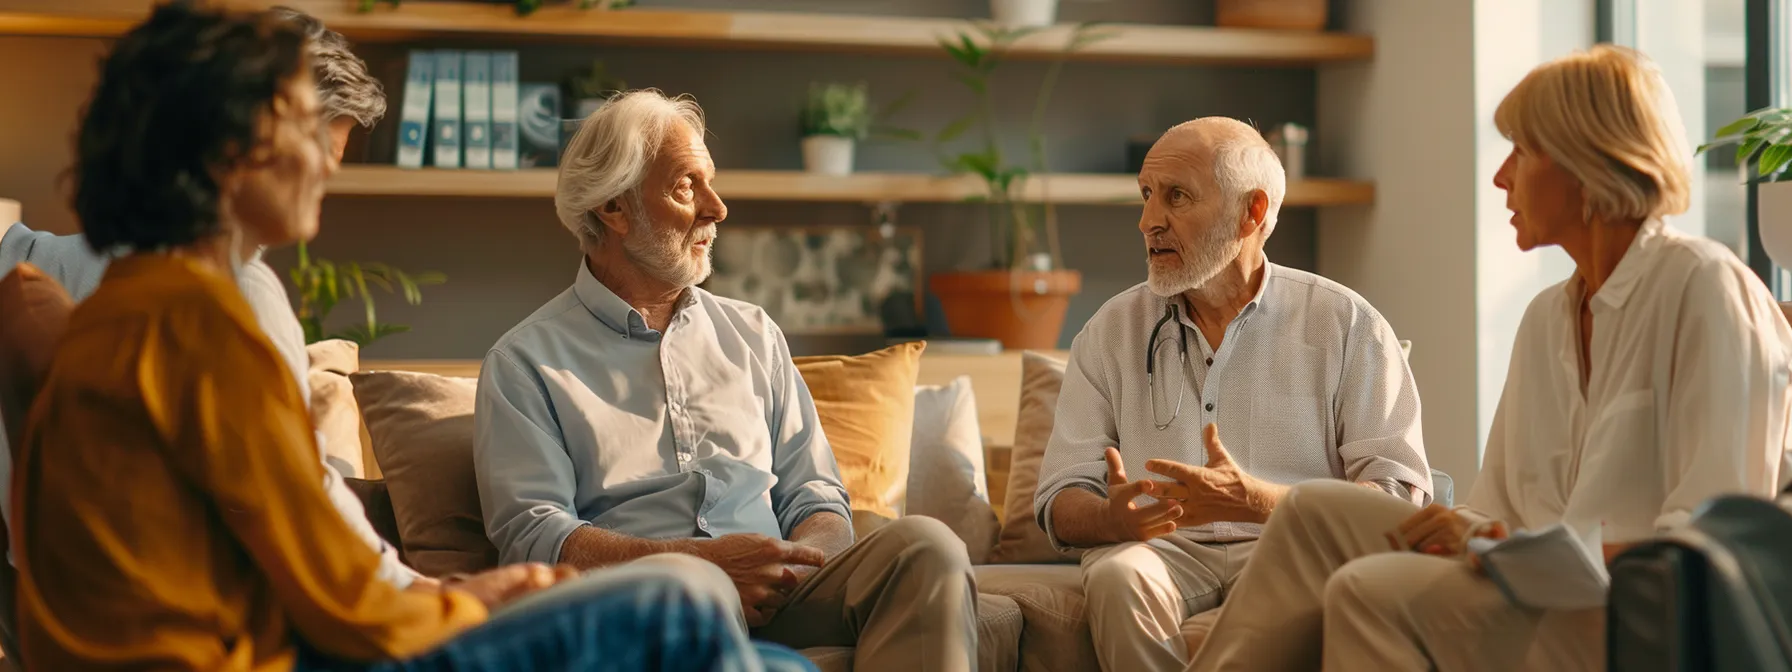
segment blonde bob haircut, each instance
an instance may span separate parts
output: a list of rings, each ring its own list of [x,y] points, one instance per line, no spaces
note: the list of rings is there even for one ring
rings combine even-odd
[[[1690,206],[1690,155],[1677,105],[1657,66],[1636,50],[1610,45],[1601,45],[1541,65],[1528,74],[1499,104],[1493,119],[1501,134],[1530,151],[1540,151],[1578,179],[1584,191],[1584,219],[1612,222],[1642,220],[1681,214]]]

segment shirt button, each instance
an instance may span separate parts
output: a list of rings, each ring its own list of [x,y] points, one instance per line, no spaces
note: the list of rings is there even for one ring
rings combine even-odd
[[[680,452],[677,457],[678,461],[682,463],[687,463],[691,461],[691,455],[687,453]]]
[[[1208,403],[1204,406],[1206,411],[1211,412],[1214,410],[1214,403]]]
[[[709,530],[706,518],[700,515],[696,519],[698,528],[705,531]]]
[[[1206,358],[1205,363],[1209,366],[1213,365],[1213,359],[1211,358]]]

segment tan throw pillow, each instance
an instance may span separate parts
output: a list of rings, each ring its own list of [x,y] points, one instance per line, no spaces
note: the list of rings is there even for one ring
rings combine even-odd
[[[20,263],[0,281],[0,422],[4,423],[8,444],[15,458],[23,436],[28,412],[45,378],[58,342],[65,330],[75,303],[57,281],[30,263]]]
[[[352,373],[354,394],[361,408],[374,451],[384,473],[407,563],[429,576],[481,571],[498,565],[498,553],[485,534],[473,463],[475,379],[393,371]]]
[[[901,515],[907,487],[914,408],[914,387],[925,342],[910,342],[858,356],[819,356],[794,358],[795,364],[811,394],[823,429],[832,449],[855,513],[855,530],[864,532]]]
[[[1022,379],[1020,400],[1000,537],[990,559],[991,564],[1073,562],[1080,560],[1082,552],[1058,553],[1035,521],[1033,504],[1045,451],[1053,430],[1055,412],[1067,362],[1026,351],[1022,358]]]
[[[311,344],[306,349],[309,361],[307,378],[310,389],[310,413],[314,426],[323,438],[324,458],[344,476],[352,478],[366,478],[365,460],[361,438],[361,416],[349,376],[359,371],[358,345],[352,341],[333,339]]]

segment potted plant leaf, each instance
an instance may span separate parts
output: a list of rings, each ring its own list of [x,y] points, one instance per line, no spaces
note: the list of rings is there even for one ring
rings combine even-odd
[[[992,77],[1014,42],[1037,30],[978,25],[975,34],[965,33],[940,41],[954,63],[954,78],[971,90],[977,102],[973,109],[941,130],[932,141],[943,165],[957,175],[975,175],[985,192],[975,200],[983,202],[992,257],[980,268],[933,274],[928,285],[940,301],[954,336],[998,339],[1008,349],[1055,349],[1071,297],[1080,291],[1080,272],[1064,268],[1056,234],[1056,210],[1050,198],[1043,121],[1066,56],[1112,35],[1098,31],[1095,24],[1081,24],[1071,32],[1057,58],[1048,67],[1034,99],[1024,159],[1016,160],[1006,153],[998,138]],[[942,149],[974,129],[979,130],[974,150],[951,154]]]
[[[1792,107],[1758,109],[1719,129],[1713,141],[1698,148],[1699,154],[1717,147],[1737,145],[1736,158],[1747,180],[1757,185],[1757,216],[1762,243],[1769,250],[1792,251]]]
[[[332,339],[347,339],[364,347],[384,337],[408,331],[408,326],[378,322],[372,289],[376,287],[388,292],[398,291],[409,305],[419,305],[421,300],[420,286],[440,284],[446,280],[441,273],[428,272],[412,275],[385,264],[352,262],[338,263],[312,257],[304,243],[297,245],[298,261],[289,274],[297,289],[298,305],[295,312],[303,329],[307,344]],[[366,323],[357,323],[339,332],[326,332],[325,319],[340,302],[359,298],[363,304]]]

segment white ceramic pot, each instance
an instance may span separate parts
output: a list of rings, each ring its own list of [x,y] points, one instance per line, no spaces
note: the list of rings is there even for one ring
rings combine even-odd
[[[991,14],[993,23],[1006,27],[1039,27],[1053,25],[1056,21],[1058,0],[991,0]]]
[[[815,135],[802,138],[802,146],[805,170],[811,173],[829,175],[847,175],[853,172],[855,142],[852,138],[830,135]]]
[[[1758,186],[1757,214],[1760,234],[1764,248],[1770,257],[1782,267],[1792,267],[1792,182],[1763,183]]]

